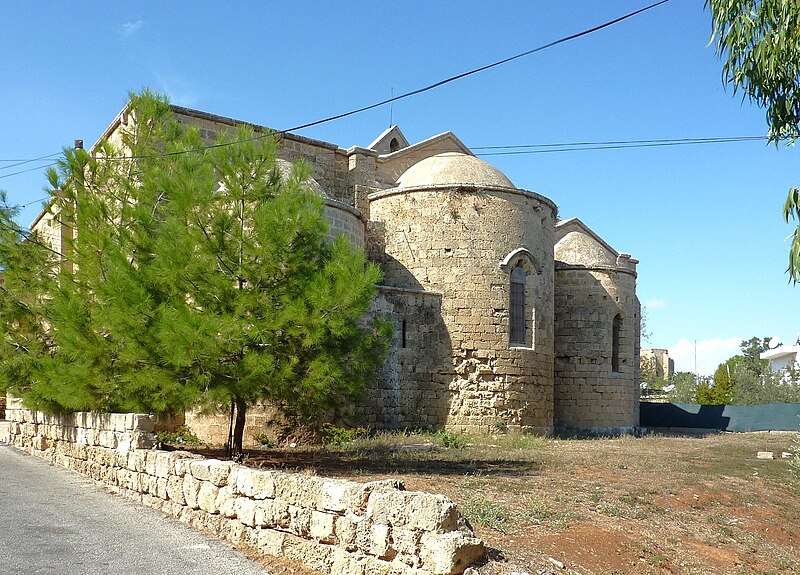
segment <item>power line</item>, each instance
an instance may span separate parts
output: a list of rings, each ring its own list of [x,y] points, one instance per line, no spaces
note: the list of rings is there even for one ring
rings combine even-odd
[[[660,0],[660,1],[589,29],[570,35],[510,57],[456,75],[415,90],[354,110],[290,128],[286,131],[295,131],[346,117],[434,89],[441,86],[463,78],[501,65],[575,39],[585,36],[613,25],[663,4],[670,0]]]
[[[54,161],[49,163],[24,170],[19,171],[11,173],[5,174],[0,175],[0,179],[6,178],[21,174],[26,173],[33,171],[37,171],[42,169],[57,165],[59,161]]]
[[[50,199],[50,196],[48,196],[20,205],[16,207],[23,208],[30,206],[34,204],[43,202]]]
[[[469,147],[479,156],[524,155],[563,152],[588,151],[638,148],[667,147],[691,145],[729,143],[759,141],[769,141],[769,136],[733,136],[725,137],[658,139],[616,140],[534,144],[508,145],[476,146]],[[51,162],[45,165],[7,174],[0,175],[0,179],[56,165],[58,162]],[[133,159],[137,157],[128,157],[126,158],[105,158],[108,159]]]
[[[647,6],[588,29],[572,34],[512,56],[494,62],[444,79],[423,87],[365,106],[321,119],[274,132],[258,135],[247,139],[217,144],[213,144],[191,149],[150,155],[109,157],[98,159],[112,160],[142,159],[175,156],[191,153],[253,141],[297,131],[344,118],[429,91],[455,81],[490,69],[596,32],[609,27],[666,3],[671,0],[661,0]]]
[[[702,143],[709,143],[733,141],[767,140],[769,136],[732,136],[728,137],[686,138],[652,139],[622,140],[593,141],[560,143],[536,144],[508,145],[476,146],[472,146],[470,150],[493,150],[566,147],[611,145],[644,144],[672,142],[685,144]]]
[[[638,148],[667,147],[689,145],[714,144],[759,141],[769,141],[769,136],[745,136],[743,137],[715,138],[696,138],[674,139],[617,141],[601,142],[584,142],[569,144],[551,144],[529,145],[501,146],[476,147],[471,149],[508,150],[506,151],[497,151],[479,152],[474,155],[479,156],[524,155],[564,152],[606,150]]]
[[[0,160],[0,162],[15,162],[5,166],[0,166],[0,170],[3,170],[33,162],[50,159],[61,154],[61,152],[58,152],[32,159],[20,160]]]

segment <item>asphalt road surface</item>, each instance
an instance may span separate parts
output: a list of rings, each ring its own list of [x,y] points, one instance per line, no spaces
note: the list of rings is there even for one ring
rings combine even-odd
[[[51,466],[45,462],[0,444],[0,574],[16,575],[267,575],[264,570],[222,542],[193,530],[148,508],[105,492],[93,482],[73,472]]]

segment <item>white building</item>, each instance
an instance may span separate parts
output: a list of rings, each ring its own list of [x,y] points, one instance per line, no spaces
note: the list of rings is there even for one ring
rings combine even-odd
[[[798,363],[798,356],[800,353],[800,344],[788,346],[782,345],[761,353],[759,358],[769,361],[770,371],[775,372],[787,369],[792,362]]]

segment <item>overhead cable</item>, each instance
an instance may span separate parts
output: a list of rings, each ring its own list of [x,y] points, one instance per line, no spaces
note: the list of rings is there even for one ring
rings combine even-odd
[[[174,156],[238,144],[250,141],[254,141],[301,130],[361,113],[390,103],[429,91],[455,81],[490,69],[596,32],[609,27],[666,3],[671,0],[661,0],[642,8],[631,12],[593,27],[558,39],[515,55],[494,62],[444,79],[431,84],[375,103],[321,119],[266,134],[260,134],[247,139],[204,146],[190,149],[151,155],[111,157],[101,158],[107,160],[116,160],[139,159]]]

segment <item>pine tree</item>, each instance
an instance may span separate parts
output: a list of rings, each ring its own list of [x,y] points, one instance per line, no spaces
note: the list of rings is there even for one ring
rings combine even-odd
[[[52,343],[43,320],[47,301],[39,296],[50,291],[59,260],[58,255],[36,234],[31,234],[16,224],[14,219],[18,214],[18,209],[8,204],[6,194],[0,191],[0,309],[0,324],[3,330],[3,339],[0,345],[0,393],[10,392],[18,396],[25,394],[31,387],[35,375],[52,350]]]
[[[77,230],[68,252],[73,265],[64,267],[51,297],[49,322],[59,350],[40,368],[43,376],[28,394],[33,402],[67,409],[173,411],[194,406],[236,406],[234,449],[240,452],[246,410],[254,401],[268,400],[309,422],[317,421],[330,409],[354,398],[370,373],[382,360],[388,333],[385,322],[364,319],[381,272],[342,236],[330,243],[322,199],[305,184],[310,169],[296,164],[284,178],[275,158],[275,139],[243,127],[216,142],[214,147],[205,147],[198,130],[180,125],[165,98],[146,92],[131,97],[128,126],[122,126],[120,143],[102,142],[92,156],[82,150],[70,151],[50,180],[61,219]]]

